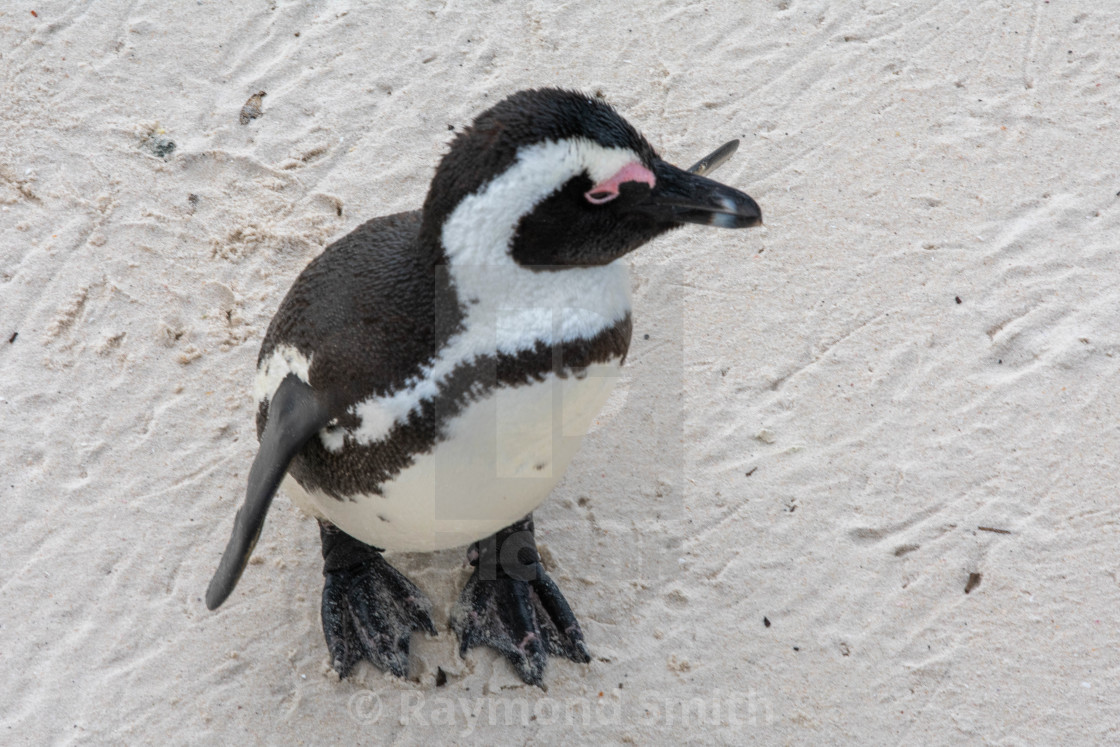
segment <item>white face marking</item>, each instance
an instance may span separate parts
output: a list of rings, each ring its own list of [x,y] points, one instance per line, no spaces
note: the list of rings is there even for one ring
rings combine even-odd
[[[518,221],[543,200],[580,173],[586,172],[594,184],[608,180],[628,165],[641,160],[632,150],[621,148],[607,148],[582,137],[558,141],[549,141],[522,148],[514,164],[502,174],[488,183],[478,192],[463,199],[443,225],[442,239],[452,266],[517,265],[509,255],[509,245]]]
[[[509,169],[461,202],[443,224],[442,239],[449,261],[447,270],[465,309],[464,332],[454,336],[425,370],[392,396],[370,398],[353,407],[362,424],[353,431],[323,431],[320,435],[325,447],[334,452],[342,448],[348,436],[363,446],[377,442],[424,400],[436,395],[439,385],[456,367],[484,355],[499,353],[513,354],[532,348],[538,341],[548,344],[590,337],[622,320],[631,309],[627,268],[617,261],[605,266],[537,272],[519,266],[508,253],[519,219],[576,175],[586,172],[594,183],[610,178],[628,164],[641,160],[629,149],[607,148],[582,138],[526,146]]]

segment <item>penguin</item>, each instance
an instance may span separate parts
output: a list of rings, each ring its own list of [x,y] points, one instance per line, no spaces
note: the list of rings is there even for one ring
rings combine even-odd
[[[540,562],[532,515],[562,475],[615,382],[628,350],[632,327],[626,255],[659,235],[688,223],[739,229],[761,224],[761,208],[749,195],[705,177],[732,155],[739,141],[729,143],[686,170],[671,165],[615,109],[600,99],[575,91],[546,88],[517,92],[485,111],[455,137],[438,165],[421,209],[374,218],[328,246],[295,280],[266,331],[259,353],[254,389],[259,450],[250,469],[246,497],[205,598],[212,611],[229,597],[246,566],[278,488],[319,523],[323,560],[322,624],[332,666],[343,679],[363,660],[403,678],[408,675],[410,639],[415,631],[436,635],[430,601],[416,585],[388,563],[383,553],[465,547],[473,571],[449,617],[463,657],[475,646],[492,647],[507,659],[524,682],[541,687],[549,656],[590,662],[583,632],[568,602]]]

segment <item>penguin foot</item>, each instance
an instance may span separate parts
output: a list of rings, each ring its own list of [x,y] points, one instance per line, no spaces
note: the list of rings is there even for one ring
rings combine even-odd
[[[548,656],[561,656],[580,663],[588,663],[590,659],[581,628],[565,598],[541,565],[534,541],[531,515],[520,522],[471,547],[468,556],[475,569],[451,615],[451,626],[460,639],[460,656],[475,646],[488,646],[500,652],[512,665],[526,684],[541,686]]]
[[[406,677],[409,669],[409,649],[412,632],[425,631],[434,636],[436,632],[431,616],[431,603],[418,587],[385,561],[379,550],[356,540],[326,522],[320,522],[323,547],[325,579],[322,602],[322,624],[333,667],[342,679],[347,677],[360,659],[364,658],[383,671],[388,671],[399,677]]]

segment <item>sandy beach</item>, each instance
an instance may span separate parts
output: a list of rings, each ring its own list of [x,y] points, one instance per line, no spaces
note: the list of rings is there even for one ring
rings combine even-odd
[[[671,0],[625,4],[408,0],[390,7],[347,0],[292,2],[21,0],[0,7],[0,737],[6,743],[428,743],[1093,744],[1120,741],[1120,129],[1120,7],[1098,2],[981,3],[796,0],[700,4]],[[581,620],[593,661],[586,665],[551,659],[544,690],[524,685],[503,658],[480,648],[461,658],[447,616],[470,572],[462,549],[390,558],[432,598],[438,637],[414,637],[411,678],[403,681],[366,665],[342,682],[330,667],[319,615],[323,572],[316,524],[280,496],[239,588],[216,613],[201,600],[225,545],[256,448],[252,383],[260,340],[287,287],[323,247],[374,216],[417,208],[452,135],[510,92],[543,85],[578,89],[607,99],[671,162],[684,167],[733,137],[742,145],[717,177],[759,201],[766,226],[745,231],[677,230],[630,255],[635,333],[622,379],[562,482],[535,515],[543,558]]]

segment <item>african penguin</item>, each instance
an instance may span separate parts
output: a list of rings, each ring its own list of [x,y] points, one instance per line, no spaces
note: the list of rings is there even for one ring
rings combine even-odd
[[[429,601],[415,585],[387,563],[381,552],[433,550],[467,545],[474,571],[450,617],[463,654],[480,644],[502,652],[526,683],[541,685],[548,655],[590,661],[578,621],[537,555],[531,514],[558,481],[611,390],[632,336],[629,287],[624,255],[684,222],[740,229],[761,223],[760,207],[747,195],[704,177],[734,153],[735,140],[686,171],[662,161],[650,144],[607,103],[574,91],[545,89],[517,92],[486,111],[454,139],[435,173],[422,209],[372,219],[326,248],[297,278],[269,326],[259,354],[255,391],[260,448],[249,475],[246,499],[205,600],[214,610],[232,593],[260,534],[268,507],[281,484],[294,502],[319,520],[324,559],[323,628],[334,668],[342,678],[362,659],[405,677],[412,632],[435,633]]]

